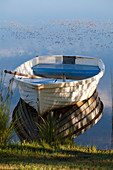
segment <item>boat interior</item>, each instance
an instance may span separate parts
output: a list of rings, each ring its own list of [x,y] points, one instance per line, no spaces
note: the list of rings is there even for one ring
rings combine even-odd
[[[100,72],[100,69],[95,63],[93,59],[94,65],[92,62],[92,58],[88,58],[72,56],[55,56],[55,61],[53,62],[48,61],[51,59],[48,57],[47,56],[47,60],[44,60],[40,62],[32,67],[34,75],[40,76],[48,78],[55,78],[59,79],[63,78],[63,80],[68,79],[79,80],[88,78],[92,77],[96,75]],[[81,64],[76,62],[79,60],[81,63]],[[84,61],[86,61],[85,65],[84,62]]]

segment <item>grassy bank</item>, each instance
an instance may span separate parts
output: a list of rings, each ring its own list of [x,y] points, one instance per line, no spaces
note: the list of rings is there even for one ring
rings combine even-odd
[[[31,143],[24,144],[26,143],[21,144],[17,144],[0,145],[0,169],[60,169],[109,169],[113,169],[113,150],[111,151],[102,151],[98,150],[98,152],[95,147],[88,147],[76,146],[72,144],[68,144],[62,145],[60,144],[56,146],[50,146],[47,144],[42,144],[40,145],[36,143]]]

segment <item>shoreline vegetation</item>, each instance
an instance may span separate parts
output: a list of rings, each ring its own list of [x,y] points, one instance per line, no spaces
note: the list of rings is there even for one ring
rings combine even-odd
[[[51,146],[46,143],[44,141],[40,144],[36,142],[28,143],[22,142],[24,143],[12,143],[5,145],[0,145],[0,169],[30,169],[36,170],[41,169],[70,169],[112,169],[113,167],[113,150],[96,150],[95,146],[91,147],[89,146],[85,147],[81,147],[83,146],[73,144],[69,142],[55,146]]]
[[[56,139],[58,140],[53,140],[53,134],[54,128],[48,118],[48,121],[42,120],[42,124],[37,124],[37,128],[39,129],[40,135],[38,138],[40,140],[33,142],[35,141],[27,142],[26,141],[20,142],[21,141],[13,142],[12,140],[15,135],[14,128],[16,128],[13,121],[9,122],[9,120],[11,116],[11,107],[10,109],[12,99],[14,93],[12,89],[13,85],[13,80],[12,78],[10,82],[9,80],[9,85],[5,85],[5,76],[2,71],[0,75],[0,169],[35,169],[33,170],[40,169],[113,169],[113,150],[97,150],[94,146],[92,147],[90,146],[84,147],[80,145],[75,145],[74,140],[73,142],[71,138],[64,140]]]
[[[14,91],[13,88],[13,84],[14,78],[11,78],[8,83],[7,85],[6,80],[6,74],[3,73],[3,70],[0,74],[0,144],[7,144],[15,135],[14,129],[14,125],[12,121],[13,120],[9,121],[11,118],[11,112],[12,114],[11,105]]]

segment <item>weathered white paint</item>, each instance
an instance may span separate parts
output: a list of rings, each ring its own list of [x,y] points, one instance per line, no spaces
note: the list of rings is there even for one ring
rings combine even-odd
[[[104,64],[101,59],[95,58],[86,57],[82,57],[76,56],[75,63],[76,64],[82,64],[99,66],[100,70],[99,74],[90,78],[85,79],[81,80],[76,80],[68,82],[60,82],[44,84],[36,83],[32,82],[34,81],[38,81],[30,78],[22,77],[17,75],[16,74],[15,79],[18,84],[21,98],[27,103],[28,103],[33,107],[41,114],[45,113],[44,112],[52,110],[52,109],[62,107],[66,105],[71,105],[72,103],[84,100],[90,97],[94,92],[98,84],[100,79],[103,75],[105,70],[105,68]],[[56,55],[57,56],[43,56],[37,57],[24,63],[18,67],[15,71],[22,73],[27,74],[33,75],[33,71],[31,68],[35,65],[39,63],[63,63],[63,56],[59,55],[60,56]]]

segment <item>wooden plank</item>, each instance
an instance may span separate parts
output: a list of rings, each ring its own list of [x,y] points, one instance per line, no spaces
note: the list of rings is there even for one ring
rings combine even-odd
[[[33,109],[29,110],[31,107],[27,104],[21,99],[20,100],[18,104],[14,110],[13,113],[12,118],[13,120],[15,115],[16,118],[18,123],[17,126],[19,127],[14,129],[16,130],[18,137],[22,140],[28,140],[26,141],[36,140],[37,138],[37,127],[35,122],[38,121],[38,116],[36,116],[37,114],[36,110],[32,108]]]
[[[65,120],[65,118],[67,122],[68,120],[67,116],[68,118],[71,114],[71,118],[74,117],[75,117],[75,111],[77,116],[80,112],[82,112],[88,108],[94,101],[98,99],[98,95],[96,90],[93,95],[87,100],[83,101],[79,103],[78,101],[78,103],[73,105],[74,106],[70,106],[70,109],[65,110],[65,114],[64,112],[61,117],[56,121],[56,125],[59,124],[63,125],[63,123]]]
[[[45,76],[50,75],[57,76],[55,75],[59,76],[63,76],[64,73],[66,77],[70,76],[83,77],[91,77],[99,73],[100,71],[99,67],[97,66],[76,64],[49,64],[43,63],[45,64],[38,64],[33,67],[32,67],[34,74],[39,76],[40,75]]]
[[[74,138],[82,134],[96,124],[101,118],[103,114],[103,111],[104,107],[102,102],[100,100],[101,105],[99,113],[96,115],[96,117],[86,124],[86,125],[79,129],[73,132],[72,138]]]
[[[56,133],[60,133],[65,130],[69,128],[71,126],[73,125],[71,124],[76,124],[81,121],[86,117],[92,112],[93,112],[96,107],[97,107],[99,102],[99,98],[96,99],[98,100],[95,100],[92,104],[87,107],[86,108],[84,111],[81,111],[79,108],[78,110],[74,112],[61,122],[56,125],[57,128]]]
[[[23,124],[21,113],[19,109],[17,113],[16,112],[17,116],[16,114],[18,122],[18,127],[19,131],[22,133],[22,137],[21,135],[22,139],[24,136],[24,139],[29,139],[29,135],[26,130],[24,123]],[[18,134],[18,133],[17,132],[17,134]]]
[[[23,100],[21,100],[21,105],[20,103],[21,110],[21,114],[23,118],[23,121],[25,125],[28,130],[28,131],[30,134],[31,136],[31,132],[32,134],[34,132],[34,128],[36,128],[36,126],[34,122],[33,123],[33,119],[31,113],[30,113],[28,108]]]
[[[57,137],[64,137],[64,138],[68,136],[70,133],[71,130],[71,135],[75,133],[80,129],[81,130],[87,126],[87,125],[91,124],[92,121],[96,119],[99,115],[100,114],[100,110],[102,110],[102,104],[103,103],[99,102],[99,105],[95,108],[93,112],[92,112],[86,117],[82,120],[77,123],[78,124],[73,124],[67,129],[58,134],[57,133]]]
[[[19,117],[17,115],[17,106],[16,106],[13,112],[12,116],[12,120],[14,124],[14,128],[16,132],[17,135],[21,141],[26,139],[26,137],[23,132],[23,128],[19,121]]]

